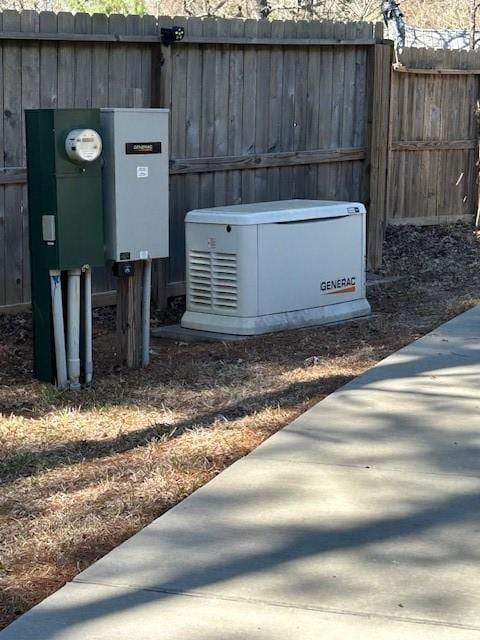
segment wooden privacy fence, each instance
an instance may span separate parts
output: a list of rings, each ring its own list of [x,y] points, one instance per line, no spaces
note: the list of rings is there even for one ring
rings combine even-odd
[[[406,50],[402,57],[403,68],[391,72],[391,45],[384,43],[382,27],[364,23],[279,22],[98,15],[4,11],[0,16],[0,41],[1,103],[0,139],[4,152],[0,160],[0,309],[15,308],[29,302],[29,266],[23,109],[38,107],[170,107],[171,158],[171,256],[167,264],[158,263],[156,270],[156,299],[184,291],[184,213],[196,207],[294,197],[363,200],[368,206],[368,237],[370,265],[379,265],[384,228],[388,223],[429,223],[471,218],[477,207],[477,134],[474,111],[479,94],[480,57],[479,53],[417,50]],[[185,40],[168,48],[161,46],[160,28],[174,24],[185,26]],[[95,273],[95,291],[111,291],[116,283],[105,268]]]
[[[475,114],[477,102],[480,98],[480,52],[410,49],[404,51],[401,58],[402,66],[392,73],[388,176],[387,222],[391,224],[428,224],[460,220],[472,220],[478,205],[478,135]]]
[[[365,23],[280,22],[121,16],[4,11],[0,16],[0,70],[2,74],[0,140],[5,152],[0,160],[0,307],[14,309],[29,301],[29,268],[23,109],[38,107],[170,107],[171,166],[171,242],[169,263],[156,265],[156,300],[184,291],[184,215],[191,208],[234,203],[304,197],[370,201],[369,248],[372,263],[379,262],[386,189],[386,145],[389,106],[382,85],[389,86],[390,46],[383,43],[383,28]],[[168,48],[160,45],[160,28],[174,24],[185,27],[185,40]],[[116,284],[105,268],[94,273],[95,292],[112,290]]]

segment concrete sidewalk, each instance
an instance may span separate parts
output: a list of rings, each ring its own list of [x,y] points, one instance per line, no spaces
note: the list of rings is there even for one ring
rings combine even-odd
[[[100,561],[6,629],[0,640],[246,640],[453,640],[480,639],[480,307],[467,312],[389,358],[332,395]]]

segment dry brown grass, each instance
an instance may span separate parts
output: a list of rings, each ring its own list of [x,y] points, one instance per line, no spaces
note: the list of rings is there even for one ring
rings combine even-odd
[[[103,312],[97,320],[95,344],[97,369],[95,386],[76,395],[61,393],[32,379],[29,316],[0,318],[0,409],[1,482],[0,619],[3,625],[61,586],[64,582],[220,472],[317,401],[382,358],[452,316],[479,302],[478,243],[468,228],[460,226],[451,228],[391,230],[388,239],[384,273],[405,275],[401,281],[369,292],[375,314],[369,320],[261,337],[237,344],[191,345],[154,340],[151,368],[141,373],[118,370],[111,366],[113,347],[111,313]]]

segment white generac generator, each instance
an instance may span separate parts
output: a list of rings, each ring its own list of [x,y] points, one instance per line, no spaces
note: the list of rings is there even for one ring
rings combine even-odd
[[[359,203],[307,200],[289,200],[220,207],[190,211],[186,217],[187,307],[180,324],[186,328],[231,334],[252,335],[292,328],[311,326],[370,314],[370,307],[365,296],[365,207]]]

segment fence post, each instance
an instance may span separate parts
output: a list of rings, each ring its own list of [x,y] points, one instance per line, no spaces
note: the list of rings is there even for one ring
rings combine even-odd
[[[369,188],[367,224],[367,257],[369,269],[374,270],[380,266],[382,258],[382,248],[385,228],[388,184],[388,163],[389,151],[388,147],[389,135],[392,59],[392,44],[377,44],[373,45],[370,57],[370,63],[373,74],[371,78],[370,135],[367,164],[369,168]]]

